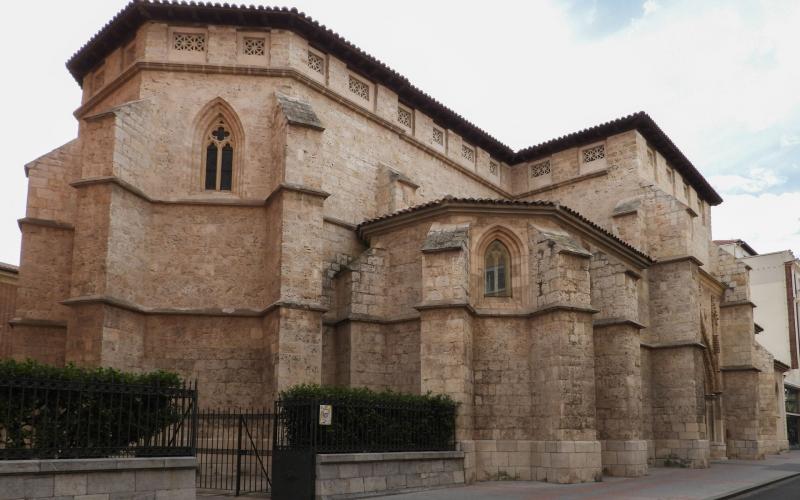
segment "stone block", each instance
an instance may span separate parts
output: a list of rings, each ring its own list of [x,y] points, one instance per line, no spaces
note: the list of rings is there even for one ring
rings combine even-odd
[[[87,494],[87,489],[88,479],[87,474],[57,474],[54,479],[54,496],[84,495]]]
[[[505,452],[514,452],[518,450],[518,445],[517,441],[513,440],[500,440],[496,441],[496,451]]]
[[[352,464],[349,463],[345,464],[340,464],[337,466],[338,472],[338,477],[344,479],[353,478],[359,476],[359,464]]]
[[[386,476],[387,489],[391,490],[396,489],[405,488],[407,485],[407,478],[405,474],[397,474],[393,475]]]
[[[387,477],[383,476],[364,477],[364,492],[383,491],[387,489]]]
[[[185,488],[165,490],[157,490],[155,493],[155,500],[196,500],[196,491],[194,487],[190,488]]]
[[[113,493],[109,494],[109,500],[155,500],[156,496],[156,492],[152,491],[151,492],[143,491],[135,492],[121,492]]]
[[[110,493],[117,492],[136,491],[136,473],[133,471],[126,471],[122,472],[100,472],[88,474],[86,494],[99,493]]]

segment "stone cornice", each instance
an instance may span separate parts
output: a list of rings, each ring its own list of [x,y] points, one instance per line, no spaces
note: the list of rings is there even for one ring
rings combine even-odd
[[[705,351],[708,347],[701,342],[693,341],[678,341],[676,342],[654,343],[642,342],[640,343],[641,347],[651,349],[666,349],[687,348],[685,347],[700,349]]]
[[[66,306],[75,306],[95,304],[100,304],[118,308],[145,315],[171,315],[194,316],[235,317],[250,317],[255,318],[262,317],[279,308],[306,310],[318,312],[327,312],[327,307],[317,304],[307,304],[285,301],[277,301],[261,309],[243,308],[158,308],[148,307],[129,301],[106,295],[95,295],[89,296],[73,297],[59,302]]]
[[[116,176],[101,176],[97,177],[86,178],[71,182],[71,186],[77,188],[95,185],[112,184],[138,197],[143,200],[153,204],[184,205],[226,206],[247,207],[262,207],[268,204],[272,198],[282,191],[290,191],[325,198],[331,195],[324,191],[297,184],[281,183],[270,193],[266,199],[251,199],[222,196],[210,196],[193,198],[171,199],[158,199],[150,196],[140,189],[123,180]]]
[[[607,168],[584,174],[552,184],[544,186],[513,196],[512,199],[521,199],[526,197],[556,189],[573,184],[594,178],[605,176],[609,173]]]
[[[670,264],[688,261],[700,266],[704,265],[704,263],[694,256],[690,255],[682,255],[680,256],[675,256],[662,259],[657,259],[653,265],[654,266]]]
[[[101,176],[97,177],[86,178],[71,182],[69,185],[75,188],[80,188],[88,186],[110,184],[118,187],[134,195],[143,200],[153,204],[180,205],[234,206],[245,207],[262,207],[266,204],[264,200],[256,199],[245,199],[241,198],[216,196],[206,197],[176,199],[162,199],[154,198],[135,186],[116,176]]]
[[[358,225],[351,223],[347,222],[340,219],[328,216],[323,216],[323,222],[338,226],[352,231],[356,231]]]
[[[265,201],[268,204],[278,194],[283,191],[287,191],[299,193],[312,196],[320,197],[325,199],[331,195],[325,191],[297,184],[289,183],[281,183],[268,195]]]
[[[725,372],[746,371],[759,372],[763,371],[758,368],[752,365],[747,364],[745,365],[734,365],[724,366],[720,367],[720,371]]]
[[[484,178],[416,138],[409,135],[404,128],[347,99],[320,83],[294,69],[288,68],[269,68],[250,66],[243,66],[175,63],[148,61],[137,61],[129,67],[73,112],[77,119],[86,119],[88,111],[101,102],[139,71],[166,71],[242,75],[291,78],[307,86],[353,111],[397,133],[399,138],[422,150],[475,181],[493,190],[503,197],[511,199],[514,195]],[[102,115],[113,110],[107,110],[90,116]]]
[[[23,226],[27,225],[59,229],[64,230],[74,230],[74,225],[66,222],[48,219],[46,219],[25,217],[17,220],[18,224],[21,230]]]
[[[420,314],[415,314],[401,315],[385,318],[373,315],[359,314],[351,314],[342,318],[324,319],[323,322],[326,326],[337,326],[346,322],[357,323],[368,323],[385,325],[419,321],[420,319]]]
[[[778,360],[774,360],[773,363],[774,368],[776,371],[785,372],[790,370],[791,368],[790,366]]]
[[[16,317],[9,320],[9,323],[12,327],[17,326],[42,327],[43,328],[56,328],[60,329],[67,328],[67,321],[62,321],[52,320],[20,317]]]
[[[731,307],[746,306],[753,308],[757,308],[757,305],[751,301],[747,300],[743,300],[739,301],[724,302],[719,305],[720,309],[727,308]]]
[[[601,328],[615,326],[631,326],[637,329],[642,329],[646,328],[646,326],[632,319],[626,318],[602,318],[600,319],[594,319],[593,324],[594,328]]]
[[[458,301],[432,301],[414,306],[418,311],[445,309],[465,309],[472,315],[478,317],[528,318],[550,313],[563,311],[570,312],[578,312],[592,314],[598,313],[600,311],[590,307],[568,304],[552,304],[538,308],[516,309],[511,309],[507,310],[501,309],[476,308],[469,303]]]
[[[615,255],[624,258],[636,268],[647,268],[652,262],[647,256],[635,250],[612,236],[597,229],[587,222],[554,204],[526,204],[502,203],[494,204],[444,199],[439,203],[413,209],[403,213],[399,212],[387,218],[368,222],[367,226],[359,227],[360,236],[367,241],[370,236],[392,230],[430,218],[450,213],[457,213],[503,215],[537,215],[553,217],[578,232],[593,239],[592,243],[598,244],[603,247],[613,249]]]

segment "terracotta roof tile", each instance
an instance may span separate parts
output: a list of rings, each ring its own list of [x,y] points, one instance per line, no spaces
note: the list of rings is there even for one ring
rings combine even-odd
[[[442,126],[453,130],[469,142],[485,150],[497,159],[512,165],[544,156],[561,149],[584,145],[610,135],[636,129],[680,172],[706,201],[713,205],[721,203],[722,199],[692,164],[646,113],[640,112],[551,140],[516,152],[494,137],[412,84],[408,79],[338,34],[296,9],[197,2],[184,2],[153,0],[133,0],[115,16],[67,61],[67,68],[78,82],[118,46],[127,42],[141,25],[148,21],[203,23],[223,25],[265,27],[290,30],[306,38],[314,45],[339,58],[356,71],[396,92],[403,103],[420,110]]]
[[[391,219],[402,215],[420,211],[424,209],[450,204],[469,203],[481,205],[506,206],[535,206],[550,207],[558,211],[564,212],[590,226],[595,230],[613,239],[623,246],[649,261],[654,262],[654,260],[644,252],[633,246],[571,208],[553,202],[540,200],[532,200],[528,201],[484,198],[478,198],[446,196],[442,198],[393,212],[361,222],[356,229],[360,231],[364,228],[375,223]]]

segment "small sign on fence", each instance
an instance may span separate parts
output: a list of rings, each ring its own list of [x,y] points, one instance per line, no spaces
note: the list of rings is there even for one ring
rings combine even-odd
[[[332,405],[320,405],[319,410],[319,425],[325,425],[327,426],[332,424]]]

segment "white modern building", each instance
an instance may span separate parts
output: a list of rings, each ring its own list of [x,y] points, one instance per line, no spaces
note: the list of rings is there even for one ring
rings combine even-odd
[[[743,240],[722,240],[715,242],[750,267],[751,300],[755,304],[754,319],[758,333],[755,337],[761,345],[770,351],[776,361],[787,365],[790,369],[785,372],[786,414],[788,439],[792,447],[800,447],[800,338],[800,259],[796,258],[790,250],[786,250],[764,254],[759,254]]]

